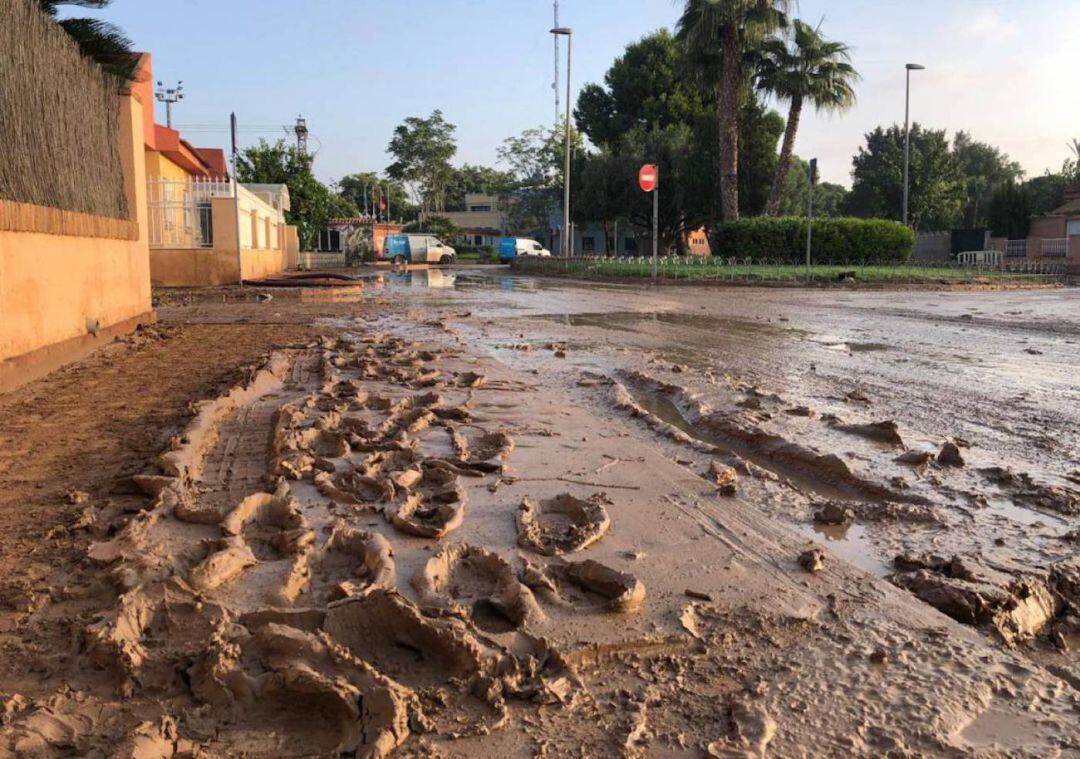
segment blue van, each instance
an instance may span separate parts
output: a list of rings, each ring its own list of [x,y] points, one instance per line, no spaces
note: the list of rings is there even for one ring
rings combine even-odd
[[[499,261],[506,264],[518,256],[533,256],[550,257],[551,253],[538,242],[532,239],[507,237],[501,239],[498,252]]]

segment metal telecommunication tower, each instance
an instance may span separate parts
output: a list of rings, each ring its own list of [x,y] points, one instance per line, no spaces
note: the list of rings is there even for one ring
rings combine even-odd
[[[556,125],[559,121],[561,112],[560,105],[560,89],[559,85],[560,81],[560,48],[559,35],[554,35],[554,79],[552,87],[554,92],[555,108],[555,119]],[[559,28],[559,0],[554,0],[553,4],[554,8],[554,28]]]
[[[309,131],[306,124],[306,120],[302,116],[298,116],[293,130],[296,137],[298,151],[304,154],[308,154],[308,141]]]

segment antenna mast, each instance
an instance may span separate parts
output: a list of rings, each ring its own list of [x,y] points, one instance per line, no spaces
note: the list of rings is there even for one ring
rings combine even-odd
[[[554,81],[552,87],[554,92],[555,110],[555,123],[558,124],[561,115],[560,102],[560,53],[560,35],[553,35],[554,39]],[[554,0],[553,4],[554,10],[554,28],[559,28],[559,0]]]
[[[308,139],[309,131],[306,125],[306,120],[302,116],[298,116],[295,125],[292,130],[296,137],[298,151],[304,154],[308,154]]]

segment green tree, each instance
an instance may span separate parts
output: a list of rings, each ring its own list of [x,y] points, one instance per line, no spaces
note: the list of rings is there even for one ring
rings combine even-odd
[[[306,249],[313,248],[319,231],[324,228],[330,218],[356,216],[359,212],[351,201],[334,192],[316,179],[312,171],[313,157],[280,139],[273,144],[261,139],[258,145],[243,150],[238,157],[237,171],[238,181],[246,183],[284,184],[288,186],[292,210],[286,212],[286,221],[297,226],[301,245]]]
[[[949,229],[959,223],[966,196],[963,171],[958,160],[951,150],[944,130],[928,130],[914,123],[911,128],[911,144],[909,220],[914,230],[940,230]],[[894,125],[887,129],[879,127],[866,135],[866,145],[861,147],[853,160],[853,185],[848,200],[848,211],[855,216],[899,219],[902,215],[904,144],[904,128]]]
[[[685,234],[704,225],[711,218],[712,206],[710,188],[714,184],[711,169],[697,160],[700,150],[695,144],[698,135],[687,124],[671,124],[664,127],[637,127],[625,134],[617,145],[586,158],[576,185],[579,189],[575,195],[574,218],[580,224],[598,220],[604,228],[606,238],[614,220],[624,219],[640,230],[652,234],[653,196],[641,191],[637,181],[638,169],[647,162],[657,165],[660,179],[659,224],[662,250],[673,244],[681,245]]]
[[[37,0],[39,7],[62,27],[77,45],[83,55],[98,63],[103,69],[125,81],[130,81],[134,76],[138,60],[132,49],[132,43],[117,26],[99,19],[80,17],[58,20],[60,6],[71,5],[87,8],[100,9],[110,6],[111,0]]]
[[[384,196],[388,199],[391,218],[409,221],[417,218],[417,210],[410,200],[408,192],[403,183],[380,176],[372,172],[362,172],[343,176],[336,184],[335,188],[338,194],[347,200],[361,212],[382,213],[380,209],[380,198]]]
[[[404,227],[404,231],[410,233],[421,233],[432,235],[447,243],[451,242],[460,235],[460,229],[447,217],[440,215],[433,215],[424,219],[411,222]]]
[[[997,187],[989,199],[987,211],[989,225],[993,235],[1014,239],[1027,238],[1030,229],[1031,209],[1030,199],[1025,189],[1013,180]]]
[[[989,198],[996,188],[1021,181],[1024,173],[1019,163],[1013,161],[996,147],[974,140],[969,133],[961,131],[956,133],[953,142],[953,151],[964,175],[966,198],[963,210],[962,224],[969,229],[987,226]]]
[[[604,85],[588,84],[581,91],[574,113],[575,125],[598,147],[613,147],[630,129],[661,127],[677,124],[692,124],[707,110],[715,107],[707,103],[700,90],[684,76],[686,64],[683,45],[666,29],[661,29],[627,46],[623,54],[617,58],[605,74]]]
[[[1065,177],[1067,182],[1080,182],[1080,139],[1073,138],[1068,144],[1071,155],[1064,161],[1061,174]]]
[[[409,117],[395,130],[387,151],[396,159],[386,170],[387,175],[410,186],[422,213],[442,213],[445,209],[446,189],[452,175],[450,161],[456,153],[455,126],[444,119],[441,111],[435,109],[429,118]]]
[[[507,166],[513,189],[508,211],[508,216],[511,226],[522,233],[546,233],[552,215],[562,207],[563,176],[565,171],[565,142],[566,126],[564,120],[555,128],[532,128],[505,140],[497,152],[500,163]],[[571,127],[572,172],[576,177],[586,156],[583,138],[579,130]]]
[[[679,22],[677,36],[686,46],[689,66],[697,75],[699,81],[713,92],[716,99],[720,147],[719,156],[719,178],[722,218],[727,221],[739,218],[739,118],[748,90],[749,56],[758,50],[771,33],[785,24],[789,0],[687,0]]]
[[[847,45],[824,38],[819,30],[800,20],[794,20],[790,44],[783,38],[766,40],[761,47],[756,74],[758,87],[789,104],[788,117],[775,175],[765,213],[775,217],[781,210],[781,203],[804,105],[811,105],[818,111],[843,111],[851,108],[855,102],[854,84],[860,77],[850,62],[850,50]]]
[[[1065,188],[1069,182],[1063,174],[1055,174],[1048,171],[1044,175],[1032,178],[1024,183],[1023,187],[1028,196],[1031,207],[1032,214],[1037,216],[1051,212],[1063,205]]]

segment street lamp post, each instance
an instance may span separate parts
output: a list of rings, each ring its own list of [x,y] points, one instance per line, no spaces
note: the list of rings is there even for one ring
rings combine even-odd
[[[904,171],[902,212],[904,225],[908,226],[909,188],[910,144],[910,82],[911,72],[926,69],[923,65],[912,63],[907,63],[906,68],[905,126],[905,138]]]
[[[571,254],[572,242],[572,234],[570,230],[570,193],[571,171],[571,130],[570,126],[571,106],[571,75],[572,53],[572,29],[565,27],[558,27],[551,30],[551,35],[566,36],[567,40],[567,83],[565,129],[564,201],[563,208],[563,233],[560,254],[567,257]]]
[[[155,96],[158,101],[165,102],[167,127],[172,128],[171,108],[173,104],[178,102],[184,98],[183,85],[182,80],[173,88],[166,88],[161,81],[158,81]]]

